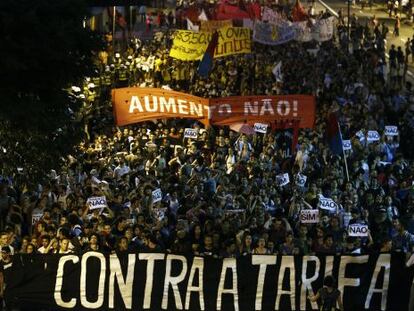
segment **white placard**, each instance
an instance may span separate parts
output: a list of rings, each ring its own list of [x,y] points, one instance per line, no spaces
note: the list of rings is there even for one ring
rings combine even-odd
[[[102,184],[101,183],[101,180],[100,180],[94,176],[92,176],[91,180],[93,184],[98,185]]]
[[[154,208],[155,217],[160,221],[164,219],[167,209],[168,208]]]
[[[345,140],[341,141],[343,142],[343,149],[344,151],[351,150],[352,150],[352,145],[350,140]]]
[[[255,123],[254,126],[255,133],[256,132],[266,134],[267,132],[267,130],[268,124],[259,123]]]
[[[287,173],[283,173],[285,174],[280,174],[276,176],[276,180],[278,185],[281,186],[285,186],[285,185],[289,184],[290,180],[289,179],[289,174]]]
[[[387,136],[397,136],[399,135],[398,128],[397,126],[393,126],[389,125],[390,126],[385,126],[385,130],[384,134]]]
[[[162,193],[160,188],[156,189],[152,192],[153,203],[156,203],[162,200]]]
[[[32,214],[32,225],[34,225],[42,218],[43,214],[44,213],[35,213],[37,214]]]
[[[367,137],[367,141],[370,142],[374,141],[378,141],[380,140],[380,136],[378,132],[379,131],[371,130],[369,131],[368,132]]]
[[[361,141],[365,140],[365,135],[363,131],[361,130],[360,130],[355,134],[359,139]]]
[[[360,138],[363,137],[365,137],[365,135],[363,131],[361,130],[359,130],[355,135]]]
[[[197,139],[198,133],[197,129],[187,128],[185,128],[184,134],[184,138],[186,138]]]
[[[368,232],[369,230],[367,225],[361,224],[350,224],[348,228],[348,235],[352,237],[364,237],[368,236]]]
[[[296,184],[300,187],[304,187],[306,183],[307,179],[307,176],[302,174],[298,173],[296,180]]]
[[[318,223],[319,221],[319,210],[301,210],[300,215],[300,222],[303,223]]]
[[[107,203],[105,195],[100,197],[92,197],[88,198],[86,203],[89,205],[89,209],[92,210],[96,209],[103,208],[107,207]]]
[[[337,210],[338,206],[331,198],[325,198],[324,196],[320,195],[319,198],[319,208],[333,212]]]

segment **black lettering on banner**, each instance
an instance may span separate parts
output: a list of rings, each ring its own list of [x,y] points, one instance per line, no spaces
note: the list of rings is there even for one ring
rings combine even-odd
[[[200,42],[200,37],[198,33],[193,32],[192,34],[191,32],[192,37],[189,43],[192,44],[199,44]]]
[[[235,38],[234,43],[234,52],[239,52],[243,50],[243,46],[242,44],[243,40],[236,40]]]
[[[180,31],[176,31],[175,34],[174,39],[176,39],[180,41],[183,41],[182,36],[182,32]]]
[[[247,28],[241,28],[242,35],[245,39],[250,38],[250,30]]]
[[[218,44],[215,50],[215,57],[217,57],[224,54],[223,49],[224,48],[223,44]]]
[[[190,39],[190,34],[192,33],[188,32],[183,32],[183,35],[181,40],[183,40],[181,41],[185,43],[188,42]]]
[[[206,34],[204,33],[199,33],[199,43],[204,44],[209,42],[210,41],[206,42]]]
[[[219,43],[222,42],[226,41],[225,40],[224,36],[223,35],[223,29],[219,29],[218,33],[219,39]]]
[[[226,38],[229,39],[233,37],[234,35],[234,29],[236,28],[230,27],[226,29]]]
[[[405,253],[356,256],[266,256],[256,255],[224,260],[207,257],[180,256],[171,254],[147,253],[113,254],[109,256],[96,252],[89,252],[82,255],[73,255],[29,256],[21,254],[14,256],[13,267],[5,292],[6,302],[18,303],[20,307],[35,310],[45,309],[102,310],[172,311],[177,309],[196,311],[300,310],[315,310],[316,305],[311,303],[307,298],[310,293],[315,294],[323,285],[323,278],[330,273],[338,280],[338,286],[342,293],[345,311],[357,310],[388,311],[407,310],[413,272],[405,267]]]

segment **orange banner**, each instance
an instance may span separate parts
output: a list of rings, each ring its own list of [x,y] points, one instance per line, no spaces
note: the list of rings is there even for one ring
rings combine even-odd
[[[251,125],[257,122],[262,123],[286,120],[299,120],[299,128],[313,128],[315,119],[315,100],[314,96],[308,95],[279,95],[277,96],[237,96],[231,97],[210,99],[209,105],[210,107],[210,123],[217,125],[228,125],[236,123],[247,123]]]
[[[189,118],[199,120],[205,124],[208,125],[209,100],[184,93],[162,89],[154,88],[122,88],[112,90],[112,96],[113,106],[116,124],[120,126],[154,119],[173,118]]]
[[[199,120],[206,125],[230,125],[236,123],[247,123],[252,125],[257,122],[262,123],[286,120],[299,120],[299,128],[313,128],[315,120],[315,96],[305,95],[254,96],[239,96],[222,98],[206,99],[184,93],[154,88],[123,88],[112,90],[112,98],[116,124],[120,126],[154,119],[171,118],[187,118]]]

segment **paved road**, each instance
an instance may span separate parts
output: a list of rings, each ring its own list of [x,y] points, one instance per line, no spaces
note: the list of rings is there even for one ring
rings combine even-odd
[[[372,8],[367,8],[361,9],[361,5],[351,6],[351,16],[354,12],[360,21],[364,21],[370,19],[375,15],[379,22],[385,22],[390,31],[387,37],[387,49],[389,49],[393,43],[396,47],[401,46],[404,52],[405,50],[405,43],[408,38],[412,38],[414,35],[413,24],[407,20],[405,14],[399,14],[402,18],[400,32],[400,36],[396,38],[393,34],[394,24],[395,19],[389,16],[384,4],[374,4]],[[327,8],[331,11],[336,12],[341,8],[345,18],[347,15],[347,2],[339,0],[319,0],[315,9],[320,10]],[[408,76],[414,79],[414,63],[409,64]]]

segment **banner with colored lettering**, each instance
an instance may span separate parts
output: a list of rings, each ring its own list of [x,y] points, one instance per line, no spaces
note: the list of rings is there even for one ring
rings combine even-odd
[[[219,29],[227,27],[231,27],[234,25],[233,24],[232,20],[208,20],[206,21],[200,21],[200,31],[211,32],[213,32]]]
[[[316,20],[312,20],[311,27],[309,27],[309,22],[307,21],[293,23],[296,33],[295,40],[299,41],[304,42],[315,40],[319,42],[322,42],[333,39],[334,29],[334,17],[330,17],[328,18]]]
[[[259,22],[257,21],[254,26],[253,36],[253,40],[262,44],[271,45],[279,45],[294,40],[296,35],[295,27],[288,23],[272,24],[271,23]]]
[[[207,125],[230,125],[236,123],[247,123],[253,126],[256,123],[271,123],[277,121],[299,121],[299,128],[313,128],[315,120],[315,96],[307,95],[254,96],[240,96],[206,99],[184,93],[154,88],[121,88],[112,90],[113,106],[116,124],[119,126],[156,119],[175,118],[188,118],[198,120]]]
[[[137,88],[122,88],[112,90],[112,97],[115,122],[119,126],[156,119],[173,118],[188,118],[203,121],[206,125],[208,122],[209,100],[188,94],[164,89],[152,88]]]
[[[378,311],[383,310],[407,310],[410,290],[413,274],[413,268],[405,268],[405,253],[352,256],[292,256],[258,255],[219,259],[213,256],[197,257],[158,253],[123,253],[107,255],[97,252],[88,252],[81,255],[76,254],[56,255],[14,255],[12,265],[7,265],[5,299],[11,308],[17,307],[26,310],[145,310],[153,311],[168,310],[216,311],[287,310],[319,310],[316,302],[312,302],[308,299],[309,295],[315,295],[322,286],[324,277],[333,274],[341,293],[345,311],[366,310]]]
[[[315,120],[315,100],[314,96],[308,95],[281,95],[277,96],[236,96],[221,98],[211,98],[209,103],[210,109],[210,123],[216,125],[230,125],[236,123],[247,123],[253,126],[256,122],[267,123],[271,123],[275,121],[286,121],[299,120],[299,128],[313,128]]]
[[[197,32],[185,30],[179,30],[175,32],[172,46],[170,50],[170,57],[171,57],[185,61],[189,61],[200,60],[204,54],[211,39],[212,33],[203,31]],[[251,53],[251,40],[250,29],[241,27],[225,27],[217,30],[219,37],[219,42],[215,52],[214,57],[217,58],[230,55],[246,53]]]

